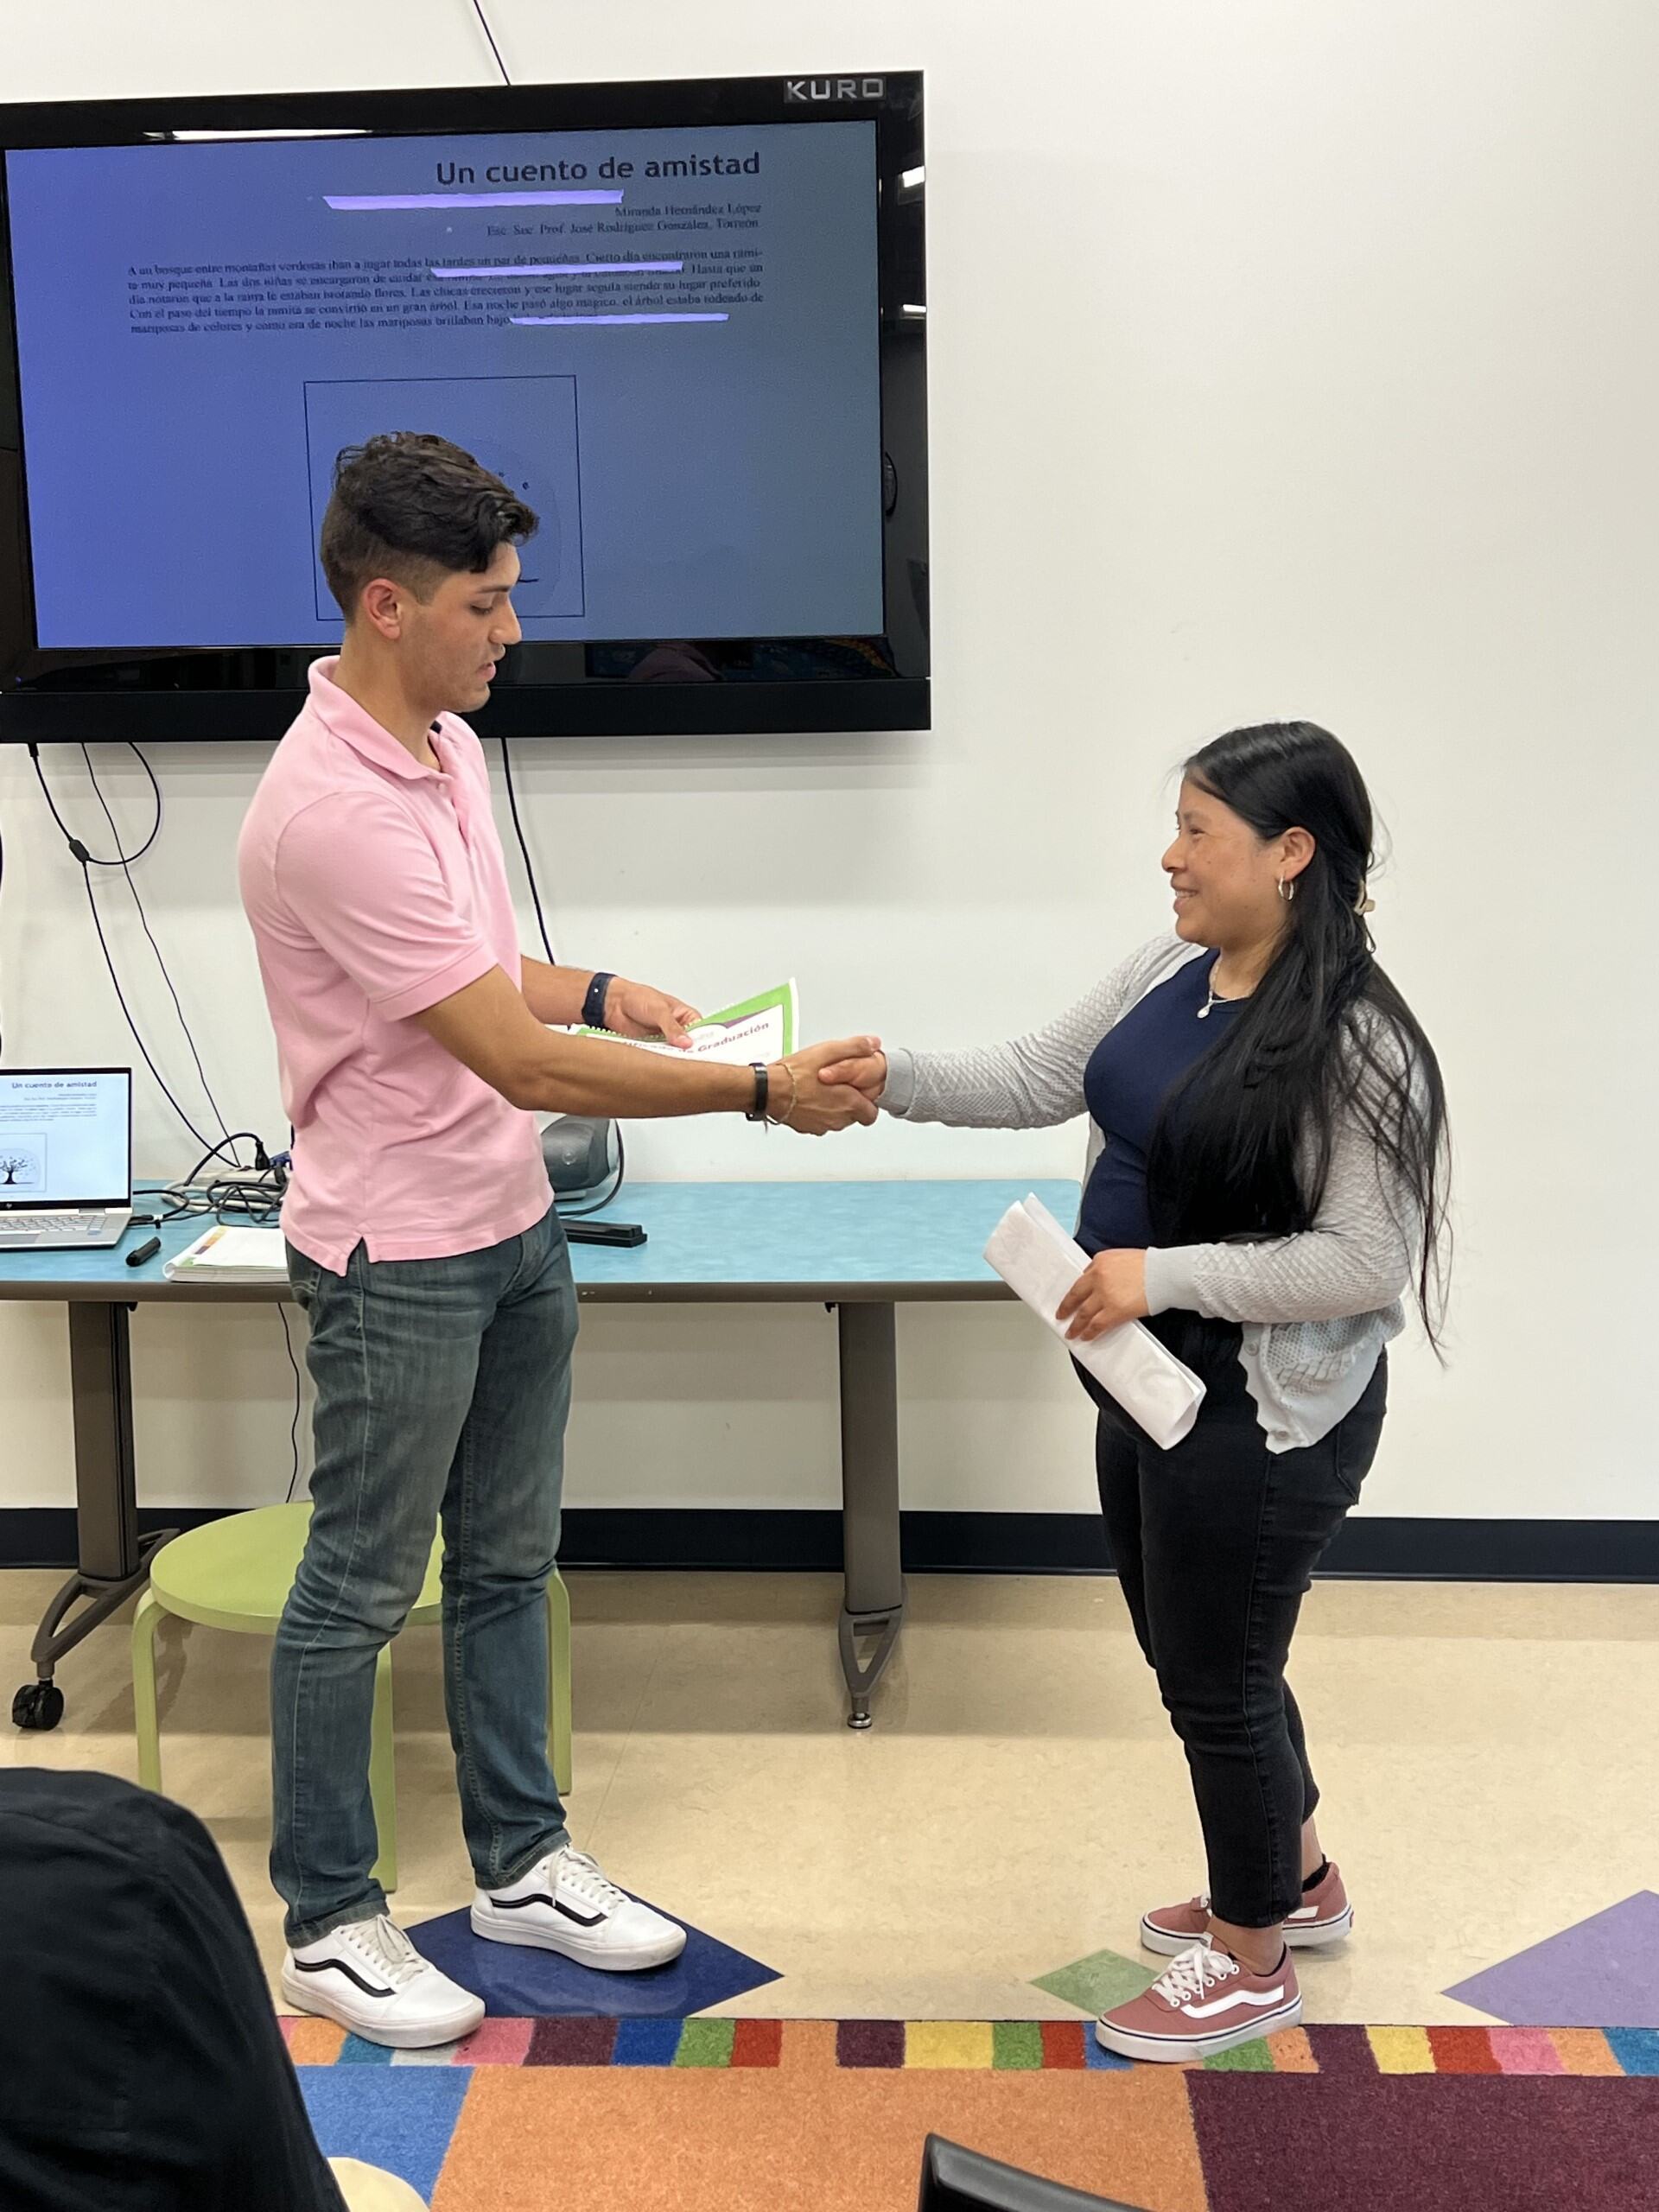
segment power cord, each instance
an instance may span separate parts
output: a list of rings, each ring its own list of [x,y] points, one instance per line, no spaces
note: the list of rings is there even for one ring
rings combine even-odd
[[[134,744],[129,746],[142,764],[150,784],[156,817],[143,844],[132,855],[120,852],[118,835],[116,855],[108,859],[92,855],[72,834],[60,812],[46,780],[36,743],[29,742],[28,751],[47,804],[57,828],[84,867],[125,867],[144,857],[156,843],[162,823],[162,802],[158,783],[147,760]]]
[[[504,734],[498,739],[511,817],[535,912],[538,931],[549,965],[557,965],[545,919],[529,848],[519,815],[508,741]]]
[[[132,863],[146,855],[158,839],[162,820],[162,804],[159,785],[149,762],[135,745],[130,747],[149,777],[155,804],[155,818],[146,839],[135,853],[122,849],[118,834],[115,856],[97,856],[71,831],[60,814],[44,772],[37,746],[31,742],[27,749],[46,804],[73,857],[81,866],[84,887],[93,925],[118,1002],[139,1053],[164,1098],[195,1141],[205,1147],[211,1142],[189,1116],[162,1074],[140,1032],[126,998],[107,939],[92,885],[92,868],[121,868],[137,901],[137,894],[130,873]],[[145,918],[145,928],[177,1008],[180,1004]],[[178,1014],[200,1072],[200,1061],[181,1007]],[[225,1122],[203,1076],[203,1085],[223,1131]],[[100,789],[98,796],[113,832],[114,825]],[[227,1131],[221,1141],[231,1142]]]
[[[295,1391],[293,1415],[290,1425],[290,1450],[292,1466],[290,1479],[284,1502],[292,1503],[300,1476],[300,1459],[298,1433],[302,1406],[302,1392],[300,1370],[294,1351],[286,1308],[280,1301],[276,1308],[283,1332],[289,1362],[293,1371]]]
[[[230,1134],[218,1145],[210,1146],[187,1176],[152,1193],[160,1210],[156,1217],[159,1223],[210,1216],[221,1224],[240,1220],[264,1227],[276,1224],[288,1179],[289,1154],[268,1155],[257,1132],[241,1131]],[[230,1164],[239,1172],[199,1183],[202,1171],[240,1141],[253,1146],[253,1170],[242,1170],[233,1158]]]
[[[601,1211],[613,1204],[620,1192],[626,1179],[626,1148],[620,1123],[613,1122],[617,1147],[617,1160],[610,1186],[602,1197],[578,1207],[568,1207],[556,1204],[556,1209],[561,1220],[579,1220]]]
[[[129,858],[121,851],[119,834],[99,783],[88,747],[83,742],[79,747],[92,789],[110,829],[118,861],[141,924],[167,988],[200,1081],[219,1128],[228,1142],[228,1124],[210,1085],[200,1056],[161,949],[151,929]],[[160,789],[148,760],[135,743],[129,746],[149,776],[156,798],[157,830],[162,819]]]
[[[144,842],[136,853],[126,853],[86,744],[79,748],[115,848],[112,858],[94,855],[68,829],[57,808],[35,746],[28,749],[51,816],[82,871],[89,906],[116,995],[137,1047],[162,1092],[194,1139],[207,1147],[186,1178],[158,1192],[157,1222],[210,1215],[218,1222],[239,1219],[263,1225],[276,1223],[287,1181],[288,1154],[269,1157],[257,1132],[231,1132],[212,1089],[163,956],[151,928],[130,867],[154,846],[162,827],[163,802],[152,767],[136,743],[130,747],[149,779],[155,803],[155,820]],[[126,1001],[102,926],[90,873],[93,867],[120,867],[167,988],[205,1094],[222,1131],[220,1141],[210,1146],[163,1080],[142,1038]],[[285,1310],[279,1303],[277,1312],[294,1382],[294,1406],[289,1431],[291,1474],[285,1498],[291,1503],[301,1471],[298,1434],[302,1409],[302,1384]],[[200,1186],[195,1179],[212,1161],[228,1156],[232,1170],[243,1169],[235,1148],[238,1141],[251,1145],[253,1172],[219,1177]],[[3,888],[3,841],[0,838],[0,888]]]
[[[156,1209],[153,1217],[158,1224],[181,1218],[210,1218],[224,1225],[238,1220],[261,1226],[276,1226],[288,1179],[290,1155],[285,1152],[269,1156],[257,1132],[232,1132],[200,1158],[186,1178],[148,1195]],[[276,1309],[294,1382],[294,1404],[289,1432],[291,1472],[284,1502],[292,1502],[300,1477],[299,1427],[302,1411],[302,1383],[285,1308],[280,1302]],[[247,1141],[253,1148],[254,1173],[213,1179],[203,1185],[195,1180],[204,1168],[238,1141]]]
[[[504,84],[511,86],[512,81],[480,0],[472,0],[474,10],[483,30]]]
[[[264,1225],[277,1222],[287,1178],[288,1154],[270,1158],[257,1132],[231,1132],[213,1090],[169,970],[149,920],[131,867],[156,844],[164,817],[161,791],[151,765],[136,743],[129,746],[149,780],[156,815],[145,841],[133,854],[126,852],[86,743],[79,747],[95,796],[111,835],[113,856],[97,856],[70,831],[57,807],[35,745],[28,751],[51,817],[82,869],[84,887],[105,964],[128,1028],[160,1090],[197,1142],[207,1147],[186,1178],[158,1193],[157,1222],[211,1215],[217,1222],[240,1219]],[[205,1095],[221,1130],[220,1141],[210,1145],[160,1074],[131,1014],[104,931],[90,873],[94,867],[120,868],[168,991]],[[289,1433],[291,1471],[285,1500],[291,1503],[300,1478],[299,1426],[302,1410],[302,1383],[284,1307],[276,1308],[295,1386]],[[235,1146],[244,1141],[251,1146],[253,1173],[219,1176],[200,1186],[195,1179],[211,1162],[228,1155],[232,1169],[243,1170]],[[0,888],[3,887],[3,842],[0,839]]]
[[[508,741],[504,734],[498,739],[511,817],[546,958],[550,966],[557,964],[546,922],[531,856],[518,810]],[[600,1211],[613,1204],[620,1192],[626,1179],[626,1145],[620,1122],[613,1122],[618,1157],[610,1186],[602,1197],[579,1208],[557,1207],[561,1219],[575,1220]]]

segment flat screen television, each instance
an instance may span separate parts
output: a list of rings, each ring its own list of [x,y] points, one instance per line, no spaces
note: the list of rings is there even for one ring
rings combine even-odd
[[[480,457],[540,513],[516,600],[524,641],[509,654],[479,728],[501,736],[918,728],[928,724],[925,181],[921,75],[862,75],[314,93],[0,106],[0,741],[274,739],[296,712],[310,659],[337,648],[342,623],[316,561],[316,534],[338,453],[380,430],[438,431]]]

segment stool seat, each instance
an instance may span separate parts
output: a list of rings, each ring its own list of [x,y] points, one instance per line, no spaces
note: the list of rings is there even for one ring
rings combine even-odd
[[[312,1510],[308,1500],[235,1512],[173,1538],[154,1555],[149,1567],[149,1589],[167,1612],[197,1624],[236,1632],[274,1634],[294,1580],[307,1538]],[[435,1534],[421,1593],[408,1618],[408,1625],[430,1625],[441,1619],[442,1539]]]
[[[171,1539],[149,1561],[149,1585],[138,1603],[132,1630],[134,1703],[140,1783],[159,1792],[162,1782],[155,1641],[159,1621],[168,1613],[203,1626],[235,1632],[275,1636],[304,1549],[313,1510],[308,1499],[233,1513]],[[391,1643],[385,1643],[376,1658],[369,1784],[380,1848],[375,1874],[386,1891],[397,1887],[393,1762]],[[571,1787],[570,1649],[569,1596],[556,1569],[547,1584],[549,1759],[561,1792]],[[423,1585],[405,1625],[432,1625],[442,1618],[442,1535],[435,1529]]]

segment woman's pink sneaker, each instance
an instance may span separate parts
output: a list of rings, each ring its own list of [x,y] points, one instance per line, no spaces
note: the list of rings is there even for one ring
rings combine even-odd
[[[1096,2040],[1105,2050],[1131,2060],[1171,2063],[1206,2059],[1300,2023],[1302,2005],[1294,1968],[1287,1950],[1272,1974],[1256,1974],[1224,1952],[1203,1942],[1189,1948],[1143,1995],[1102,2017],[1096,2024]]]
[[[1292,1948],[1318,1948],[1344,1941],[1352,1930],[1353,1915],[1338,1867],[1331,1863],[1320,1885],[1304,1895],[1302,1904],[1283,1925],[1284,1942]],[[1208,1937],[1210,1929],[1210,1898],[1202,1896],[1182,1904],[1147,1913],[1141,1923],[1142,1948],[1162,1955],[1179,1955]]]

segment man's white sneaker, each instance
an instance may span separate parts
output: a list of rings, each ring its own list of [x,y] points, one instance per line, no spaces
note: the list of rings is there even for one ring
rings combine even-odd
[[[306,2012],[330,2018],[364,2039],[396,2049],[421,2049],[455,2041],[472,2032],[486,2017],[484,2002],[451,1980],[417,1953],[406,1936],[386,1915],[343,1925],[317,1942],[286,1953],[280,1981],[286,2001]]]
[[[587,1967],[605,1971],[638,1971],[664,1965],[681,1955],[687,1941],[684,1929],[622,1891],[605,1877],[593,1859],[569,1847],[548,1855],[512,1887],[494,1891],[476,1891],[470,1915],[474,1934],[489,1940],[554,1950]]]

